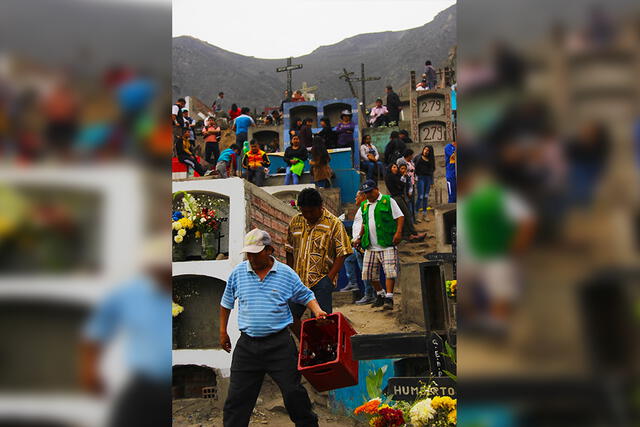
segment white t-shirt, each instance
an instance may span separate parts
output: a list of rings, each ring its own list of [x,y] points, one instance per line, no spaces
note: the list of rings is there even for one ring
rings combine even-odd
[[[370,247],[366,250],[375,251],[382,251],[386,249],[378,245],[377,235],[375,221],[375,217],[373,213],[378,202],[382,197],[381,193],[375,203],[366,202],[369,206],[369,212],[371,213],[368,218],[369,222],[369,233]],[[359,236],[363,221],[362,212],[361,207],[356,213],[353,224],[353,238],[355,239]],[[396,219],[403,216],[403,214],[395,200],[390,197],[391,209],[393,218]]]
[[[172,107],[172,113],[170,114],[178,116],[179,112],[180,114],[180,109],[178,105],[174,104]]]

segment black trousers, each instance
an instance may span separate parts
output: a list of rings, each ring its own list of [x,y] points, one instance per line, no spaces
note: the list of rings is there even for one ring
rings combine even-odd
[[[170,427],[172,424],[171,401],[171,385],[170,381],[162,382],[149,379],[142,376],[135,376],[129,383],[117,399],[108,424],[111,427]]]
[[[267,337],[253,338],[243,333],[236,344],[232,359],[230,385],[227,399],[224,406],[224,427],[247,427],[265,375],[267,372],[280,388],[286,408],[292,421],[296,427],[318,427],[318,416],[312,411],[311,403],[306,390],[301,384],[301,375],[297,370],[297,351],[296,346],[287,328]]]
[[[200,164],[194,156],[183,155],[179,155],[178,158],[179,161],[194,169],[200,176],[204,176],[207,170],[202,166]]]
[[[257,167],[259,168],[249,169],[247,171],[247,178],[249,181],[257,186],[261,187],[264,185],[265,177],[265,172],[263,167]]]
[[[212,165],[214,168],[217,163],[217,160],[220,155],[219,146],[219,142],[205,142],[205,161]]]
[[[412,213],[408,207],[407,203],[404,196],[392,196],[397,203],[404,216],[403,234],[403,238],[407,238],[412,235],[417,234],[417,232],[413,223],[412,218],[413,218]]]

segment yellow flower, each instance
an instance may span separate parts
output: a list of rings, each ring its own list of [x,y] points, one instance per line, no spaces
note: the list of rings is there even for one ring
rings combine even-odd
[[[437,396],[432,399],[431,406],[435,409],[446,408],[444,409],[450,410],[455,409],[456,405],[456,400],[453,399],[447,396],[442,397],[438,396]]]
[[[200,231],[196,231],[195,233],[195,237],[198,238],[202,237],[201,236],[201,232]]]
[[[184,237],[186,234],[186,230],[184,229],[180,229],[177,234],[180,236]]]
[[[180,243],[183,241],[183,236],[177,235],[174,237],[174,241],[179,244]]]
[[[175,317],[177,316],[184,311],[184,307],[183,307],[179,305],[174,302],[172,302],[172,316]]]
[[[172,223],[172,229],[174,230],[178,230],[182,228],[182,223],[180,221],[176,221]]]
[[[458,410],[454,409],[448,414],[447,421],[451,424],[456,425],[457,423],[457,411]]]
[[[189,229],[193,228],[193,221],[189,218],[184,217],[183,219],[182,217],[179,221],[183,229],[184,228]]]

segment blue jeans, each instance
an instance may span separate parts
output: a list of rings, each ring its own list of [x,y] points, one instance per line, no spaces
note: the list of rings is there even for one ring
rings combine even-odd
[[[361,277],[361,274],[363,262],[363,254],[356,250],[346,258],[344,264],[346,271],[347,276],[349,279],[349,283],[359,285],[358,281],[358,277]],[[361,289],[365,295],[373,296],[374,294],[373,289],[371,285],[368,280],[363,281],[364,289]]]
[[[416,210],[424,209],[425,212],[428,206],[428,199],[430,191],[430,188],[433,183],[433,177],[428,175],[424,176],[418,176],[417,191],[418,197],[417,195]]]
[[[315,185],[320,188],[330,188],[331,186],[331,184],[329,180],[327,179],[323,179],[325,180],[315,181]]]
[[[366,171],[367,169],[367,179],[373,179],[374,174],[376,165],[378,166],[379,172],[379,178],[382,178],[384,171],[384,165],[382,162],[378,161],[379,162],[374,162],[367,160],[362,160],[361,162],[362,166]]]
[[[329,314],[332,313],[332,293],[334,289],[334,285],[327,275],[325,276],[314,286],[310,289],[313,293],[321,309]],[[289,307],[293,316],[299,319],[304,313],[307,307],[298,303],[289,302]]]
[[[284,185],[289,185],[293,183],[295,185],[299,183],[299,176],[291,171],[291,167],[289,165],[286,169],[286,173],[284,183]]]

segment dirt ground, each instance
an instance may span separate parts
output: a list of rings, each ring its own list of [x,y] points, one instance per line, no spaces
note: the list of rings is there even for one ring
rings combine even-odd
[[[217,427],[222,426],[222,410],[218,408],[221,404],[210,399],[180,399],[173,402],[173,427],[180,427]],[[266,425],[276,427],[293,426],[284,406],[279,389],[270,378],[266,375],[264,383],[250,422],[249,426],[253,427]],[[318,415],[320,427],[331,427],[360,426],[355,419],[332,414],[327,407],[326,398],[327,393],[318,393],[303,379],[304,384],[313,403],[313,410]]]

